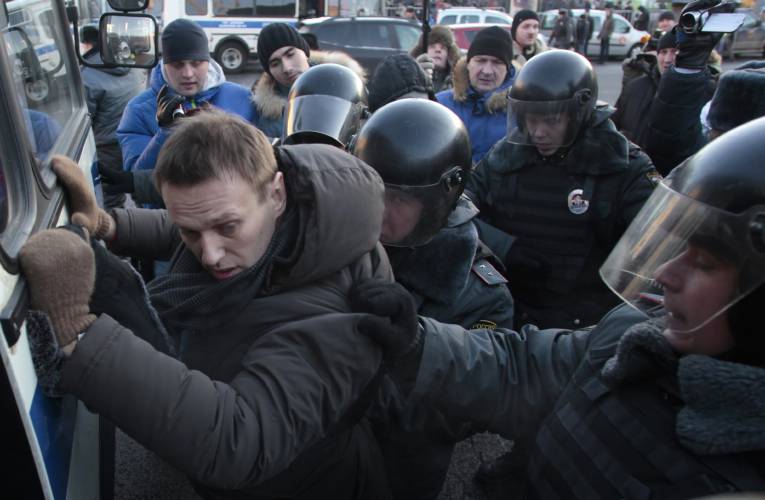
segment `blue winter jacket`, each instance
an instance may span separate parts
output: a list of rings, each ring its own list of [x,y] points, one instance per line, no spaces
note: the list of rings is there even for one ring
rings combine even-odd
[[[496,90],[480,95],[469,83],[466,59],[462,58],[456,65],[453,74],[454,88],[436,94],[437,101],[447,107],[460,117],[468,131],[472,148],[472,160],[474,164],[478,163],[494,144],[507,134],[507,94],[514,80],[516,72],[514,66],[510,67],[503,83]]]
[[[118,128],[117,133],[123,156],[123,165],[125,170],[149,170],[154,168],[159,151],[170,133],[171,129],[159,127],[156,118],[156,98],[159,91],[166,83],[161,63],[152,71],[150,88],[143,91],[129,102],[124,112]],[[220,65],[210,60],[206,86],[204,90],[192,98],[187,98],[183,108],[188,110],[198,107],[204,103],[208,103],[224,111],[239,115],[249,122],[253,122],[256,115],[255,108],[251,100],[250,90],[240,85],[226,81]]]

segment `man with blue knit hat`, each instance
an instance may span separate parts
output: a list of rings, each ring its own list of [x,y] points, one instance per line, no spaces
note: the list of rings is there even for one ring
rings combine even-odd
[[[117,131],[117,135],[123,152],[123,163],[125,171],[150,171],[154,168],[160,149],[170,135],[173,125],[178,118],[208,107],[214,107],[240,116],[251,123],[256,116],[248,88],[227,81],[220,66],[211,58],[206,34],[199,25],[192,21],[182,18],[169,23],[164,29],[161,36],[162,50],[162,62],[152,71],[149,87],[128,103]],[[104,190],[110,190],[111,186],[133,193],[133,197],[138,203],[148,202],[156,198],[156,191],[149,175],[139,175],[104,178]]]

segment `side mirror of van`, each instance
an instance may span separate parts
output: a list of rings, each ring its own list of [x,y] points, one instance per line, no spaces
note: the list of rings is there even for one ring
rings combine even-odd
[[[148,4],[148,0],[108,0],[108,3],[112,9],[119,11],[126,12],[135,12],[145,10]]]
[[[108,13],[101,16],[99,27],[99,40],[101,52],[101,57],[105,64],[112,66],[143,68],[151,68],[155,66],[158,60],[158,29],[156,21],[152,16],[143,14],[122,14]]]

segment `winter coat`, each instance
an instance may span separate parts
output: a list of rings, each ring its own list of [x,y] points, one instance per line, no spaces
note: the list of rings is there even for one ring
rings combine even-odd
[[[558,16],[555,22],[553,29],[549,38],[549,45],[555,48],[563,49],[567,49],[571,48],[574,41],[574,33],[575,29],[573,20],[567,16]]]
[[[61,387],[119,426],[125,432],[190,477],[205,498],[354,498],[389,498],[379,451],[367,426],[359,421],[377,385],[373,382],[382,358],[378,347],[355,330],[359,315],[350,313],[347,294],[351,286],[372,278],[392,280],[389,264],[378,242],[383,211],[383,183],[377,174],[362,162],[330,145],[300,145],[277,150],[289,197],[288,211],[296,229],[265,268],[260,287],[245,294],[223,293],[204,306],[213,313],[209,317],[192,310],[181,316],[158,309],[176,360],[160,352],[103,313],[84,335],[63,370]],[[162,210],[114,210],[118,236],[113,250],[126,253],[153,251],[156,257],[171,250],[179,237]],[[203,272],[201,266],[183,245],[178,246],[171,262],[170,275]],[[213,282],[202,291],[218,286],[230,291],[262,275],[245,273],[246,280]],[[153,281],[151,301],[156,307],[160,299]]]
[[[574,331],[540,331],[526,326],[521,332],[478,330],[470,331],[424,319],[424,349],[412,398],[450,419],[470,425],[475,432],[490,431],[506,436],[537,435],[527,474],[527,498],[663,498],[667,499],[698,498],[724,491],[765,489],[765,392],[765,369],[700,355],[685,355],[678,358],[664,337],[660,320],[650,320],[625,304],[610,313],[592,329]]]
[[[145,76],[142,70],[118,67],[112,68],[93,68],[82,65],[81,73],[88,109],[91,116],[96,145],[117,143],[117,128],[125,108],[130,100],[144,90],[145,82]],[[88,63],[103,64],[98,49],[92,49],[82,56]]]
[[[650,19],[650,15],[646,8],[641,5],[638,9],[640,13],[634,24],[635,29],[644,31],[648,30]]]
[[[536,55],[548,50],[549,50],[547,46],[543,40],[536,38],[533,45],[530,47],[522,48],[514,39],[513,44],[513,63],[518,70],[530,59]]]
[[[281,138],[283,130],[283,113],[290,89],[282,86],[268,73],[264,71],[253,86],[251,99],[256,108],[255,118],[253,122],[264,134],[271,138]],[[366,81],[365,72],[362,66],[351,57],[341,52],[331,52],[312,51],[309,61],[310,66],[327,63],[339,64],[349,68]]]
[[[591,17],[585,16],[584,18],[580,17],[577,19],[576,26],[576,42],[579,44],[589,40],[592,36],[593,30],[594,25]]]
[[[645,130],[647,126],[646,117],[654,99],[661,75],[655,65],[650,74],[638,78],[629,83],[617,99],[615,112],[611,118],[618,129],[630,140],[641,147],[645,147]]]
[[[599,40],[609,39],[613,35],[614,27],[614,23],[613,16],[606,16],[601,27],[598,37]]]
[[[156,102],[157,94],[166,83],[162,62],[151,72],[150,87],[139,94],[128,103],[117,130],[117,135],[123,154],[123,166],[125,170],[151,170],[155,166],[159,151],[171,132],[169,128],[160,127],[156,119],[157,106]],[[251,123],[256,116],[254,108],[250,102],[250,93],[246,88],[234,83],[226,82],[222,69],[215,61],[210,60],[205,89],[191,98],[187,98],[183,105],[186,111],[208,104],[220,109],[240,116]]]
[[[461,56],[461,52],[455,41],[452,33],[448,26],[436,25],[431,28],[428,39],[428,44],[441,43],[447,50],[447,67],[443,70],[434,69],[433,82],[434,92],[440,92],[453,88],[453,81],[452,72]],[[423,40],[422,34],[416,45],[411,49],[410,54],[415,59],[423,53]]]
[[[515,77],[516,71],[514,67],[508,68],[507,76],[504,82],[494,91],[480,94],[470,85],[466,58],[462,58],[457,64],[453,73],[454,85],[453,89],[441,92],[436,95],[437,100],[460,117],[467,129],[471,143],[473,164],[478,163],[494,144],[506,134],[507,128],[507,96]]]
[[[511,291],[516,303],[516,326],[530,322],[542,327],[575,328],[596,323],[619,299],[605,287],[598,274],[598,269],[653,190],[659,178],[648,157],[618,132],[609,118],[613,108],[602,107],[595,110],[586,129],[569,148],[550,157],[542,157],[533,146],[512,144],[506,141],[499,141],[475,169],[466,187],[466,192],[479,209],[483,221],[516,238],[509,253],[482,231],[482,238],[507,265]],[[582,206],[573,204],[577,192],[586,203]],[[513,255],[526,255],[524,262],[514,259]]]

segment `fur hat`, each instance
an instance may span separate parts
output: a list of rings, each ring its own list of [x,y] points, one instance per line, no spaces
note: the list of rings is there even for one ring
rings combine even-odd
[[[742,124],[765,115],[765,61],[753,61],[737,68],[723,73],[719,80],[716,90],[711,102],[707,119],[711,128],[721,131],[727,131]]]
[[[452,69],[461,56],[461,52],[454,39],[453,32],[447,26],[441,25],[434,25],[431,30],[428,39],[429,45],[436,43],[441,43],[447,50],[447,61]],[[410,54],[415,59],[420,55],[424,53],[423,48],[423,39],[421,35],[416,45],[411,49]]]
[[[675,21],[675,16],[673,12],[671,11],[664,11],[662,12],[661,12],[658,18],[658,21],[667,20]]]
[[[493,26],[482,29],[478,32],[470,45],[467,56],[468,63],[472,57],[480,55],[486,55],[495,57],[503,61],[509,70],[513,56],[513,42],[508,32],[504,29],[497,26]]]
[[[532,19],[539,21],[539,18],[536,12],[528,9],[524,9],[517,12],[513,18],[511,29],[511,35],[513,40],[515,40],[516,32],[518,28],[523,22],[527,20]]]
[[[270,71],[268,63],[272,54],[283,47],[292,46],[301,50],[306,54],[306,58],[310,56],[310,49],[307,42],[294,27],[285,23],[271,23],[261,30],[257,40],[257,54],[264,71],[270,75]]]
[[[207,36],[201,27],[196,23],[190,20],[183,18],[179,18],[168,24],[162,31],[161,39],[163,63],[169,63],[179,61],[209,61],[210,55]]]
[[[409,92],[420,92],[428,95],[431,100],[435,100],[432,85],[429,79],[417,62],[409,54],[394,54],[384,58],[377,67],[373,76],[369,83],[368,104],[370,112],[374,112],[382,106],[398,99]]]

